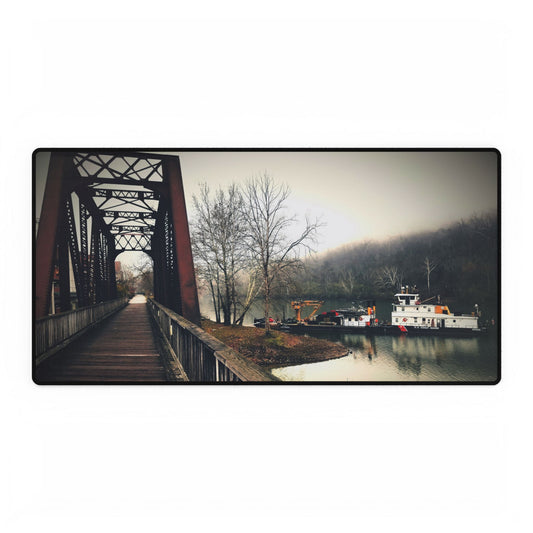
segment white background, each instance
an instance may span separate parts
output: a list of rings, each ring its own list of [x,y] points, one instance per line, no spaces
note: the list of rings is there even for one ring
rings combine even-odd
[[[532,366],[528,324],[531,176],[531,19],[522,2],[319,2],[272,1],[262,6],[247,2],[101,2],[51,2],[17,2],[3,8],[0,37],[1,79],[2,288],[1,425],[0,525],[3,531],[300,531],[524,531],[530,519]],[[301,146],[306,147],[498,147],[503,155],[503,380],[498,386],[472,386],[102,387],[38,387],[31,382],[31,153],[35,148],[72,146],[175,147]]]

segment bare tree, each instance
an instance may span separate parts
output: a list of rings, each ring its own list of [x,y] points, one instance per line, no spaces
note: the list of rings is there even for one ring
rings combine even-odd
[[[426,256],[424,260],[423,266],[424,272],[426,273],[427,285],[428,294],[430,290],[430,276],[433,271],[437,268],[438,264],[437,262],[433,261],[432,262],[428,256]]]
[[[220,279],[220,275],[215,263],[209,260],[211,259],[209,253],[204,249],[202,250],[195,244],[194,235],[192,235],[192,248],[194,252],[195,268],[197,279],[208,289],[212,302],[215,315],[215,321],[220,324],[221,320],[221,302]]]
[[[205,282],[209,289],[213,303],[217,322],[223,317],[224,324],[228,325],[236,322],[238,318],[237,285],[239,275],[249,263],[248,259],[249,253],[244,237],[243,198],[237,186],[232,184],[227,190],[218,189],[212,195],[207,184],[202,184],[199,197],[194,196],[195,217],[193,221],[191,235],[198,276]]]
[[[339,284],[343,289],[345,293],[351,297],[354,294],[356,285],[356,277],[353,270],[352,270],[347,267],[343,267],[339,274]]]
[[[136,291],[141,291],[147,296],[153,294],[153,263],[151,259],[147,256],[145,256],[137,263],[132,267],[135,273],[136,285]]]
[[[244,208],[243,212],[247,230],[247,239],[249,243],[249,250],[255,263],[261,272],[264,298],[264,313],[266,334],[270,332],[269,316],[271,296],[275,281],[279,278],[281,272],[299,262],[299,252],[303,249],[311,250],[310,244],[315,238],[320,225],[317,220],[313,222],[306,218],[305,226],[299,235],[292,239],[288,238],[287,231],[296,223],[296,218],[287,216],[285,212],[285,203],[290,193],[289,188],[285,185],[276,184],[273,178],[266,173],[261,176],[249,180],[243,187]]]
[[[376,281],[379,287],[387,289],[393,289],[397,290],[401,286],[402,282],[402,275],[398,267],[394,266],[383,266],[377,273],[376,277]]]
[[[119,279],[117,279],[117,293],[121,296],[127,296],[131,297],[134,294],[137,282],[136,276],[133,270],[127,266],[123,265],[121,271]]]
[[[262,281],[261,272],[256,268],[252,267],[248,273],[240,276],[238,280],[237,301],[237,306],[239,310],[234,323],[237,325],[242,325],[245,316],[258,296],[263,286]]]

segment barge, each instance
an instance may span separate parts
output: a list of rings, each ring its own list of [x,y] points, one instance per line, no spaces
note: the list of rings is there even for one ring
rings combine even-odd
[[[324,331],[337,331],[347,333],[361,333],[371,335],[421,335],[457,337],[469,337],[486,333],[486,328],[479,327],[479,311],[476,304],[474,312],[469,315],[451,313],[449,306],[440,304],[440,297],[433,297],[421,302],[419,293],[414,289],[411,293],[408,286],[401,288],[401,292],[394,295],[390,323],[380,323],[376,316],[375,302],[367,302],[365,306],[357,306],[329,311],[313,317],[302,319],[297,312],[297,319],[293,319],[272,325],[273,328],[294,333],[308,333]],[[253,323],[258,327],[264,327],[264,321],[257,320]],[[435,299],[437,303],[427,303]]]

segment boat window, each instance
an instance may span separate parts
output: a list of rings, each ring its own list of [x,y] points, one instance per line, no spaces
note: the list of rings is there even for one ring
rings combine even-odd
[[[400,310],[405,311],[405,307],[401,307],[403,308]]]
[[[414,322],[417,322],[417,317],[415,317],[414,320]]]
[[[424,316],[422,319],[422,322],[426,322],[424,321],[426,320]]]
[[[398,320],[400,319],[396,318],[396,322],[398,322]]]
[[[419,307],[417,307],[416,309],[418,312],[419,308]]]

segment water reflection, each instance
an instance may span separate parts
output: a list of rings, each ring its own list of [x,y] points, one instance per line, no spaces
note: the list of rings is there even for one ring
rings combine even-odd
[[[497,339],[493,337],[462,338],[391,336],[371,336],[342,332],[313,332],[314,337],[324,338],[343,345],[352,352],[342,358],[323,362],[276,369],[272,372],[283,380],[296,381],[437,381],[446,382],[473,381],[495,381],[497,377],[498,355]],[[281,302],[273,302],[271,317],[282,318],[295,316],[288,300]],[[377,302],[377,313],[380,321],[390,320],[390,302]],[[259,301],[246,317],[245,325],[253,325],[253,316],[262,317],[263,310]],[[324,302],[321,311],[348,306],[350,302],[341,300],[335,301]],[[203,314],[212,316],[209,301],[202,300],[201,307]]]
[[[350,349],[348,356],[335,360],[274,370],[274,374],[284,380],[339,381],[482,381],[494,381],[497,377],[497,344],[494,338],[470,338],[464,339],[437,337],[379,336],[333,332],[317,332],[312,335],[340,343]]]

